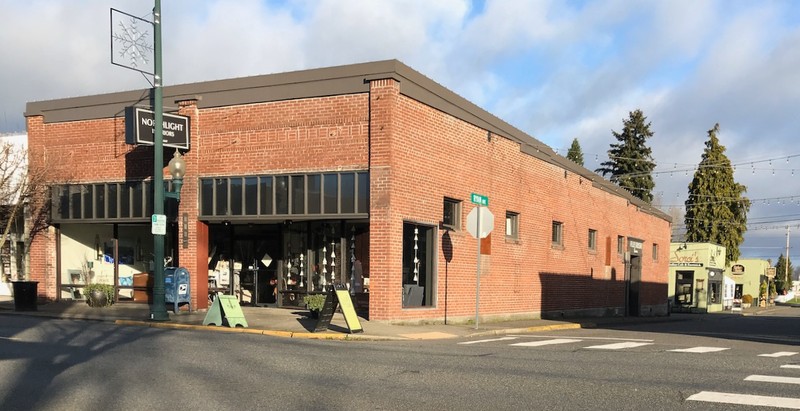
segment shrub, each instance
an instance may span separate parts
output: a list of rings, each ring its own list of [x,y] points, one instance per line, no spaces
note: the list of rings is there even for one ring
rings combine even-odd
[[[748,294],[744,294],[742,297],[742,303],[747,304],[752,304],[753,300],[753,298],[752,296]]]
[[[93,307],[105,307],[110,306],[114,303],[114,299],[115,289],[114,285],[108,284],[90,283],[83,288],[83,292],[87,300],[87,304]],[[92,291],[101,291],[106,297],[106,301],[95,301],[92,296]]]
[[[303,300],[309,310],[314,310],[321,311],[324,305],[326,298],[326,294],[313,294],[309,295],[303,296]]]

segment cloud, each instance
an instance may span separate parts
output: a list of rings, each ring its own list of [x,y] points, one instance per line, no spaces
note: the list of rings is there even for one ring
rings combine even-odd
[[[619,130],[629,111],[640,107],[651,122],[656,136],[650,141],[659,171],[691,167],[699,162],[709,127],[721,123],[721,140],[732,162],[740,164],[735,179],[748,186],[748,196],[760,199],[799,194],[795,205],[758,202],[752,207],[752,217],[800,214],[800,184],[792,172],[800,173],[800,156],[778,164],[747,167],[748,162],[800,153],[796,146],[800,121],[795,113],[800,101],[800,3],[789,0],[765,2],[699,0],[677,0],[660,2],[527,0],[373,0],[272,0],[171,0],[162,3],[165,84],[178,84],[396,58],[554,148],[566,150],[574,137],[579,139],[590,170],[602,162],[613,139],[610,130]],[[0,0],[0,38],[4,53],[0,63],[0,133],[24,130],[24,102],[150,87],[141,74],[109,64],[109,7],[149,19],[153,3],[136,0],[30,0]],[[691,171],[657,174],[656,189],[668,204],[683,204]],[[763,230],[748,237],[748,241],[776,241],[785,234],[779,230]]]

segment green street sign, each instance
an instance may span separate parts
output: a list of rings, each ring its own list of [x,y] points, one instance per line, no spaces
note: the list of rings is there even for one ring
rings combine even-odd
[[[488,206],[488,198],[489,197],[474,193],[471,193],[471,202],[478,205],[483,206]]]

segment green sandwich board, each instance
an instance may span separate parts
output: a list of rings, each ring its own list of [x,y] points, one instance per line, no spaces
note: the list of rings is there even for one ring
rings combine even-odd
[[[212,325],[221,326],[225,325],[232,328],[241,326],[247,329],[248,325],[238,301],[235,296],[218,294],[206,315],[202,325]]]

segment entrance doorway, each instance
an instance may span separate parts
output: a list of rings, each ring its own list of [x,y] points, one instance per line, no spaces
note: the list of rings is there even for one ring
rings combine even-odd
[[[367,290],[368,286],[368,224],[343,220],[287,222],[260,224],[237,224],[229,222],[209,225],[209,294],[212,298],[218,292],[235,295],[241,304],[260,306],[295,307],[305,307],[303,296],[325,293],[330,285],[341,284],[350,288],[358,309],[366,309],[368,302]]]
[[[639,298],[640,298],[641,274],[641,257],[639,256],[631,255],[630,264],[630,271],[628,293],[628,315],[633,316],[639,316],[640,304]]]

